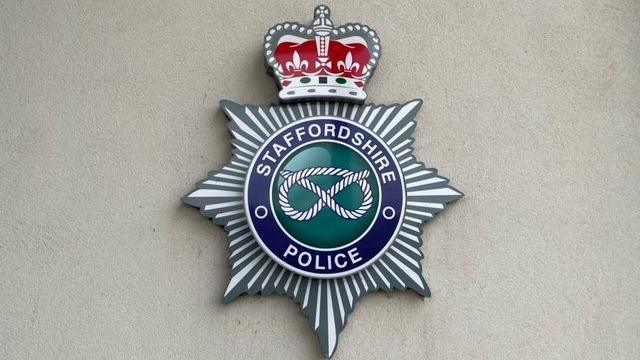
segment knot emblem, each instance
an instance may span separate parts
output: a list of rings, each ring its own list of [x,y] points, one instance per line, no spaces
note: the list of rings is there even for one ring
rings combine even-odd
[[[326,206],[339,216],[345,219],[349,219],[353,220],[358,219],[364,215],[372,205],[373,201],[371,187],[366,179],[370,174],[369,170],[364,170],[356,172],[344,169],[332,167],[311,167],[298,171],[281,171],[280,175],[285,178],[284,182],[279,188],[279,203],[284,213],[291,218],[295,220],[304,221],[312,219]],[[288,196],[290,190],[295,184],[299,185],[315,194],[318,198],[315,204],[305,211],[300,211],[291,206]],[[358,185],[362,191],[363,197],[362,201],[358,208],[354,210],[346,209],[336,202],[333,198],[340,192],[354,183]],[[343,178],[326,190],[322,188],[308,179],[310,176],[339,176]]]

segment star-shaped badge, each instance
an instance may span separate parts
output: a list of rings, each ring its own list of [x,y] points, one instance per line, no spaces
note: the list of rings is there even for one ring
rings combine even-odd
[[[277,24],[265,36],[264,53],[268,67],[280,86],[280,99],[286,104],[260,106],[221,101],[221,107],[229,119],[229,129],[233,137],[233,157],[229,163],[197,184],[197,189],[183,198],[184,203],[200,208],[202,214],[225,228],[229,236],[230,279],[224,297],[226,303],[243,294],[285,294],[298,302],[318,336],[324,354],[330,358],[336,349],[338,337],[357,301],[368,292],[410,289],[425,297],[430,295],[421,267],[422,224],[462,195],[433,169],[426,167],[413,156],[415,117],[422,104],[421,100],[389,105],[363,104],[366,97],[364,86],[371,77],[380,57],[380,42],[375,32],[365,25],[349,24],[335,28],[330,19],[328,6],[315,8],[313,25],[308,27],[295,23]]]

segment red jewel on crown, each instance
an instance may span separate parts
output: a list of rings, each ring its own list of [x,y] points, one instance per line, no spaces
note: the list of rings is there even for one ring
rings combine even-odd
[[[335,28],[329,17],[330,11],[327,6],[321,5],[314,10],[314,20],[310,28],[297,23],[282,23],[271,28],[265,36],[265,56],[267,64],[280,86],[279,98],[286,101],[330,98],[361,102],[367,98],[363,87],[372,75],[380,56],[380,43],[375,31],[364,25],[351,23]]]

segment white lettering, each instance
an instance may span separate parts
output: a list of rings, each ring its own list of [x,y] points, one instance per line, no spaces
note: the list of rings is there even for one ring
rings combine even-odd
[[[283,135],[283,139],[289,148],[291,146],[293,138],[291,133],[289,132]]]
[[[298,260],[299,264],[304,267],[306,267],[311,263],[312,259],[312,257],[310,253],[306,252],[301,252],[298,258]],[[302,260],[304,255],[307,259],[306,260]]]
[[[286,151],[286,149],[285,147],[278,144],[274,144],[273,147],[274,151],[275,150],[277,158],[278,157],[280,157],[281,153],[285,151]]]
[[[375,159],[375,164],[378,164],[378,170],[381,171],[387,167],[389,166],[389,161],[386,156],[384,156],[380,158],[376,160]]]
[[[256,169],[257,173],[261,175],[268,176],[271,172],[271,168],[269,165],[263,164],[259,164]]]
[[[275,163],[276,161],[276,159],[269,155],[269,151],[265,151],[264,156],[263,154],[262,160],[268,159],[270,161]]]
[[[335,125],[333,124],[327,123],[329,124],[325,124],[325,137],[335,137]]]
[[[371,140],[367,140],[367,142],[362,146],[362,150],[367,152],[367,154],[371,155],[371,154],[377,147],[377,145],[373,145],[371,144],[372,142]]]
[[[304,127],[300,127],[295,129],[296,136],[298,140],[298,141],[302,141],[302,137],[305,133],[305,131]]]
[[[320,136],[322,131],[319,125],[317,124],[311,124],[308,128],[308,132],[310,136],[315,138]]]
[[[353,137],[352,141],[353,145],[358,146],[360,146],[361,145],[364,138],[364,135],[360,132],[356,132]]]
[[[348,139],[350,135],[350,131],[349,128],[346,127],[341,125],[339,128],[338,135],[336,136],[340,139],[344,140]]]
[[[288,255],[295,256],[298,252],[297,248],[291,244],[290,243],[287,249],[286,249],[283,257],[285,257],[285,259]]]
[[[388,182],[393,181],[397,180],[396,179],[395,173],[392,171],[388,171],[386,172],[381,174],[382,181],[385,185]]]
[[[347,256],[341,253],[340,253],[335,256],[335,263],[338,268],[342,268],[346,267],[347,264],[346,261],[339,262],[341,261],[338,259],[342,258],[343,260]]]
[[[352,248],[347,252],[352,263],[355,264],[361,261],[362,261],[362,259],[359,255],[357,248]]]
[[[292,257],[296,258],[298,266],[302,268],[307,268],[311,267],[314,270],[331,270],[334,268],[342,269],[346,267],[350,264],[354,265],[362,261],[362,259],[356,247],[350,249],[339,253],[334,256],[330,255],[313,255],[307,251],[300,251],[294,244],[289,244],[285,251],[284,250],[283,258]]]

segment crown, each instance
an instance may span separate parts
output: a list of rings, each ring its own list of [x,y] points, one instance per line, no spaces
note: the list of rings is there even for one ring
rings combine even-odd
[[[271,28],[265,36],[264,53],[268,69],[277,80],[280,88],[279,96],[282,101],[290,101],[328,98],[362,102],[367,98],[364,88],[368,79],[372,76],[380,57],[380,42],[374,30],[364,25],[351,23],[335,28],[330,18],[330,10],[326,5],[320,5],[314,9],[314,18],[311,28],[292,21],[278,24]]]

